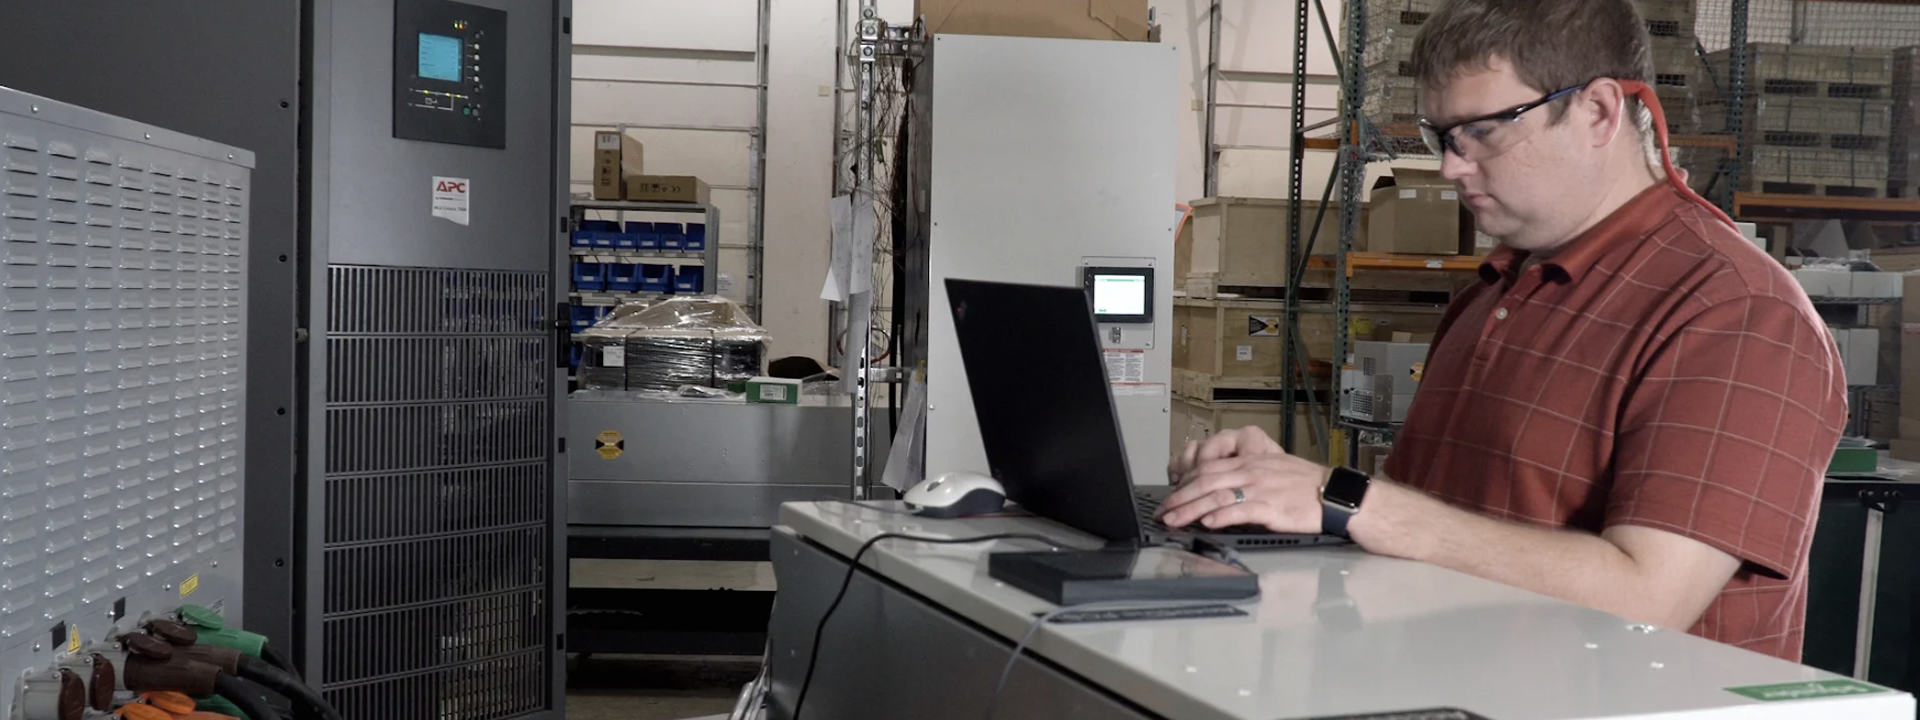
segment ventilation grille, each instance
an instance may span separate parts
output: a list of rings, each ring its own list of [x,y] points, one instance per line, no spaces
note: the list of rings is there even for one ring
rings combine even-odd
[[[344,478],[328,481],[327,500],[329,507],[358,507],[359,513],[330,515],[326,541],[335,545],[424,538],[428,536],[466,533],[489,528],[510,527],[542,522],[549,516],[546,467],[544,463],[441,472]]]
[[[502,720],[536,712],[548,707],[549,662],[545,651],[528,651],[453,667],[328,691],[327,698],[345,717],[438,720]]]
[[[517,591],[539,586],[546,575],[546,527],[536,526],[523,529],[427,540],[377,544],[326,551],[327,614],[352,613],[392,609],[416,604],[460,600],[490,593]]]
[[[330,269],[328,328],[330,336],[363,334],[441,335],[446,334],[520,334],[543,335],[549,324],[550,302],[548,273],[519,273],[440,269],[335,266]]]
[[[551,369],[540,363],[547,346],[544,337],[452,337],[418,338],[364,337],[329,339],[328,402],[336,404],[455,401],[520,397],[548,397]],[[404,368],[404,372],[389,372],[395,368]]]
[[[552,401],[548,274],[337,266],[330,269],[327,348],[324,576],[316,581],[324,590],[322,688],[346,716],[436,720],[489,720],[514,717],[548,708],[554,614],[546,604],[552,575]]]
[[[475,465],[522,463],[546,458],[553,433],[547,417],[550,400],[530,400],[339,408],[327,411],[329,424],[327,466],[329,474],[386,472],[437,469]]]
[[[546,630],[540,592],[530,591],[482,598],[451,605],[442,605],[332,620],[326,623],[326,639],[330,646],[345,647],[383,646],[388,651],[376,656],[335,655],[328,659],[327,676],[368,680],[406,674],[418,668],[464,665],[514,653],[539,643]]]

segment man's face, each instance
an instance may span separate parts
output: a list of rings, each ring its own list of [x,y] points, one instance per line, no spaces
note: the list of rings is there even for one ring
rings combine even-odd
[[[1590,197],[1597,177],[1594,148],[1583,146],[1571,122],[1552,123],[1556,104],[1528,110],[1515,119],[1478,122],[1451,130],[1452,140],[1466,152],[1466,158],[1450,150],[1442,154],[1442,174],[1460,190],[1463,204],[1474,213],[1479,230],[1500,238],[1510,247],[1531,251],[1550,249],[1569,239],[1594,199]],[[1421,96],[1421,114],[1433,124],[1443,127],[1541,100],[1545,92],[1522,82],[1506,59],[1494,57],[1485,69],[1472,69],[1454,76],[1442,87],[1429,89]]]

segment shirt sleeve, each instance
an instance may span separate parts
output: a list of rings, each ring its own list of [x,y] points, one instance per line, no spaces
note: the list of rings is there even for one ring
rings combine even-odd
[[[1685,321],[1650,353],[1622,408],[1615,449],[1615,482],[1608,501],[1605,526],[1632,525],[1673,532],[1720,549],[1769,575],[1792,577],[1806,555],[1824,472],[1832,456],[1846,416],[1842,370],[1835,347],[1824,325],[1782,299],[1760,296],[1723,301]]]

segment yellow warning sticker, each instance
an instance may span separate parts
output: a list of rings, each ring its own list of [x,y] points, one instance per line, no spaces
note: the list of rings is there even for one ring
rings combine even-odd
[[[199,575],[195,574],[182,583],[181,583],[179,592],[182,599],[186,598],[196,591],[200,582]]]
[[[603,459],[610,460],[616,459],[624,453],[624,438],[618,431],[608,430],[598,434],[595,439],[595,450]]]
[[[71,654],[79,652],[81,647],[81,639],[77,626],[70,624],[68,629],[67,652]]]

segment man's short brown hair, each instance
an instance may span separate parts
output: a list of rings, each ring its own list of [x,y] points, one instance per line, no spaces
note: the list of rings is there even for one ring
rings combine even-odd
[[[1544,94],[1604,77],[1652,83],[1654,72],[1645,20],[1631,0],[1450,0],[1424,23],[1413,45],[1412,70],[1423,90],[1438,89],[1459,73],[1486,69],[1489,59],[1498,57],[1511,62],[1519,79]],[[1564,116],[1566,104],[1555,103],[1552,116],[1557,123]]]

